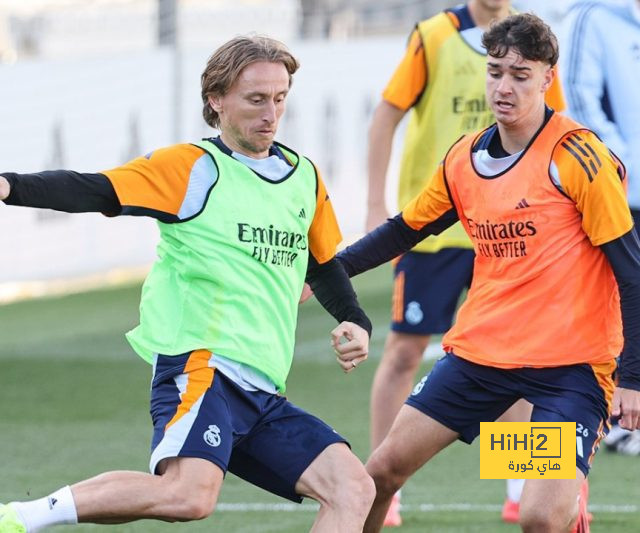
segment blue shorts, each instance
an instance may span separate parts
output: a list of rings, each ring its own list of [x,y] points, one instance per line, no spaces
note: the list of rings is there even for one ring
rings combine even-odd
[[[531,422],[575,422],[577,433],[577,466],[586,476],[601,440],[608,431],[609,408],[613,386],[612,374],[616,364],[595,366],[584,364],[547,368],[530,368],[502,369],[476,364],[448,353],[434,364],[432,370],[415,387],[406,403],[424,413],[460,435],[460,440],[470,444],[480,433],[480,422],[494,421],[518,399],[524,398],[534,405]]]
[[[261,391],[246,391],[207,364],[206,352],[202,350],[177,356],[158,355],[152,384],[150,408],[154,429],[151,448],[150,472],[155,473],[159,461],[172,457],[196,457],[205,459],[249,482],[279,496],[298,502],[303,500],[295,491],[295,485],[308,466],[328,445],[348,442],[325,423],[292,404],[284,397]],[[190,354],[203,353],[201,365],[193,365],[193,357],[185,370]]]
[[[451,327],[460,296],[470,286],[473,269],[474,251],[470,249],[456,248],[446,248],[434,253],[409,252],[400,257],[394,268],[394,287],[392,301],[392,318],[391,329],[397,332],[421,335],[443,333]]]

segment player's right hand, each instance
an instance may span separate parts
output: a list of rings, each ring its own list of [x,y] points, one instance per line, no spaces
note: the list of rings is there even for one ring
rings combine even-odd
[[[331,333],[331,343],[334,349],[338,363],[346,374],[351,372],[362,362],[367,359],[369,348],[369,334],[363,328],[352,322],[344,321],[337,326]]]

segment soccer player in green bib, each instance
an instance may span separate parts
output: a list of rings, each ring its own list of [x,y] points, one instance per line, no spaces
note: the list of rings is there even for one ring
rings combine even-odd
[[[297,502],[308,496],[321,503],[313,532],[361,532],[375,493],[373,482],[341,436],[320,420],[290,403],[282,394],[292,360],[298,301],[306,279],[323,306],[341,323],[330,333],[339,365],[348,373],[367,357],[371,326],[335,253],[341,236],[324,183],[312,162],[273,140],[298,62],[280,42],[264,37],[238,37],[221,46],[210,58],[201,79],[204,121],[221,131],[220,136],[192,144],[181,144],[153,151],[118,168],[93,174],[64,171],[0,175],[0,197],[6,204],[49,208],[71,212],[102,212],[109,215],[142,215],[157,218],[160,231],[159,255],[143,286],[139,325],[126,336],[137,353],[152,365],[151,410],[153,430],[150,472],[114,471],[65,487],[42,499],[0,506],[0,533],[31,533],[51,525],[79,523],[117,524],[141,519],[185,521],[203,519],[213,512],[226,470],[264,489]]]

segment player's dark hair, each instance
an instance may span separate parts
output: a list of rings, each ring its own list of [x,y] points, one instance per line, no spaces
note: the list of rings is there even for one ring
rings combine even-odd
[[[493,23],[482,38],[482,44],[486,48],[488,55],[498,58],[505,57],[510,50],[515,50],[524,60],[540,61],[553,66],[557,63],[559,55],[558,41],[549,26],[533,13],[518,13]]]
[[[280,41],[265,36],[255,35],[236,37],[218,48],[209,59],[205,69],[201,76],[201,93],[203,104],[203,116],[206,123],[215,128],[219,126],[219,117],[217,112],[212,109],[208,101],[209,96],[224,96],[235,82],[244,68],[253,63],[263,61],[283,64],[289,74],[289,86],[292,81],[292,75],[297,71],[299,64],[297,60]]]

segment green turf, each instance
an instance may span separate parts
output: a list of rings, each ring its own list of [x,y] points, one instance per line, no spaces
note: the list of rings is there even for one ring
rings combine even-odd
[[[132,353],[122,334],[136,323],[139,286],[0,306],[0,448],[3,452],[0,467],[0,501],[43,496],[65,484],[111,469],[147,469],[150,428],[148,398],[150,367]],[[324,419],[351,440],[355,453],[364,460],[368,453],[368,414],[369,386],[387,329],[390,284],[388,268],[356,280],[360,299],[376,325],[372,345],[372,359],[347,376],[340,371],[330,348],[328,332],[336,325],[313,300],[301,307],[296,357],[289,381],[288,398]],[[422,504],[472,504],[498,507],[503,499],[504,481],[479,481],[478,447],[454,444],[419,472],[403,489],[403,502],[415,510],[404,513],[405,525],[399,532],[509,532],[517,529],[500,523],[497,510],[423,512],[417,509]],[[169,525],[148,521],[111,528],[117,532],[212,531],[295,533],[309,530],[314,515],[309,503],[295,511],[221,511],[200,523]],[[592,505],[638,506],[640,501],[640,459],[601,453],[598,457],[591,476]],[[287,503],[252,487],[229,474],[220,497],[220,503]],[[597,511],[592,528],[593,533],[640,532],[640,513]],[[97,525],[72,528],[59,527],[56,531],[95,531]]]

